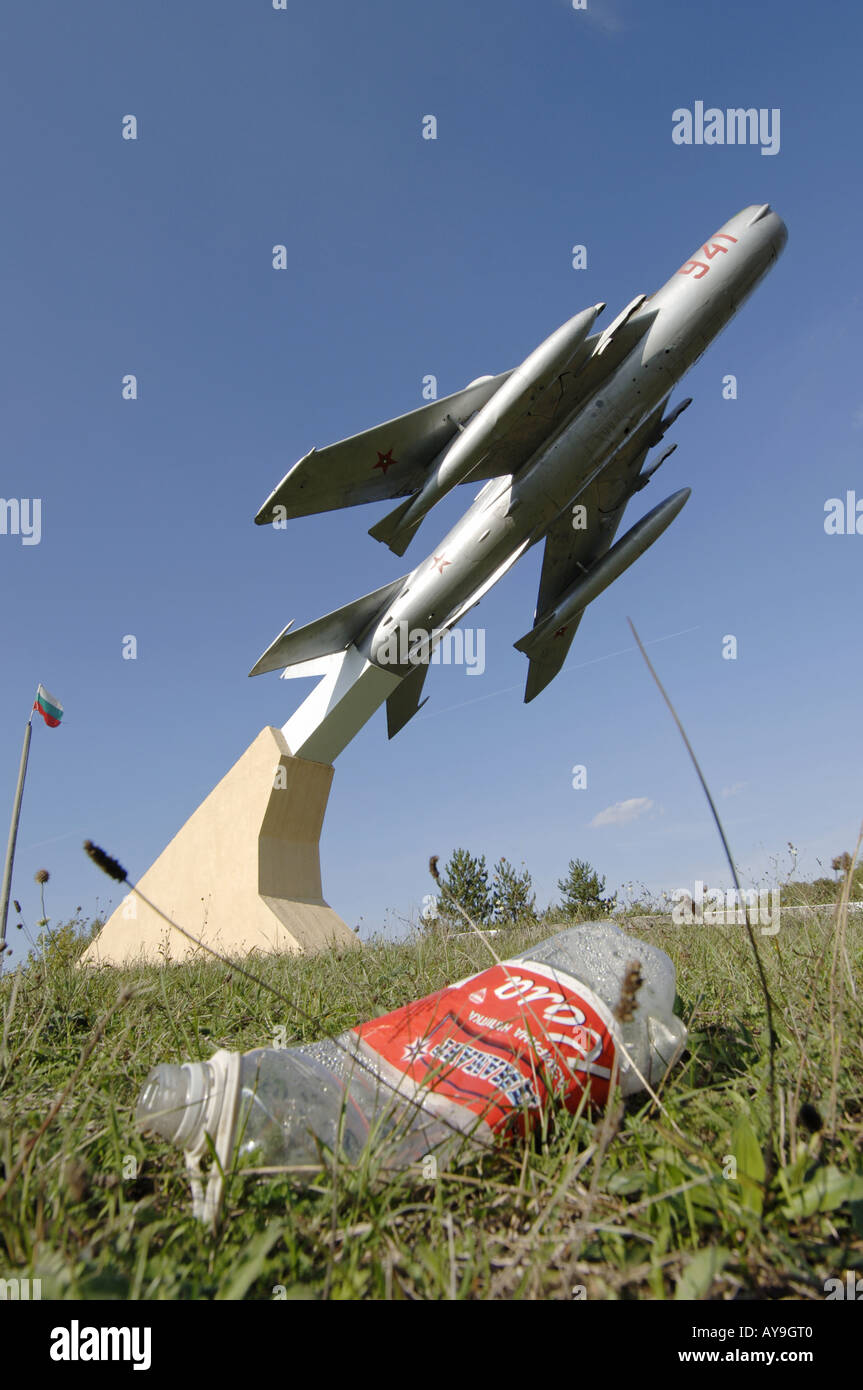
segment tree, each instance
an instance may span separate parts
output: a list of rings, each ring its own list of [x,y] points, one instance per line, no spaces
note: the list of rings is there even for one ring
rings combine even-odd
[[[464,920],[452,902],[456,901],[472,921],[480,925],[489,924],[493,913],[492,895],[489,886],[485,855],[477,858],[464,849],[458,848],[453,853],[444,870],[439,909],[440,915],[450,923]]]
[[[494,921],[498,923],[535,920],[535,894],[532,887],[531,875],[526,868],[520,874],[506,858],[502,857],[495,866],[492,880],[491,893]]]
[[[863,864],[857,863],[855,866],[855,859],[846,851],[832,859],[831,867],[838,876],[840,884],[844,885],[845,878],[850,875],[849,897],[853,901],[858,900],[863,892]],[[835,892],[835,885],[832,885],[834,892],[826,894],[826,900],[831,901]]]
[[[604,898],[606,879],[600,877],[588,862],[579,860],[569,860],[567,878],[558,881],[558,887],[564,896],[560,908],[567,917],[602,916],[609,914],[615,906],[615,897]]]

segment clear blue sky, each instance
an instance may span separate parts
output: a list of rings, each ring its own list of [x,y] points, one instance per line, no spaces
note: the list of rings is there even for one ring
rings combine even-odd
[[[696,398],[673,432],[680,448],[627,514],[626,525],[676,487],[692,485],[692,500],[663,539],[588,611],[563,673],[532,706],[521,704],[527,662],[511,645],[532,623],[541,552],[533,550],[471,616],[487,628],[487,672],[433,669],[426,709],[390,744],[381,711],[339,760],[323,842],[325,895],[351,925],[398,931],[428,893],[427,856],[461,846],[528,865],[545,902],[571,856],[589,859],[614,885],[638,880],[655,889],[727,881],[714,829],[677,733],[631,641],[625,617],[632,616],[676,702],[718,799],[741,868],[750,883],[793,841],[806,875],[854,842],[863,807],[859,729],[863,649],[858,628],[863,536],[826,536],[824,501],[862,487],[863,391],[860,381],[860,9],[848,3],[823,10],[784,3],[592,0],[584,13],[562,0],[331,3],[203,0],[130,6],[93,0],[87,5],[5,6],[2,33],[3,497],[42,499],[42,543],[1,534],[0,829],[4,842],[27,710],[40,680],[67,709],[59,730],[35,727],[13,890],[31,924],[39,914],[34,871],[47,867],[49,915],[93,914],[113,893],[79,848],[89,835],[139,875],[265,724],[282,724],[309,687],[245,673],[290,617],[301,624],[398,575],[405,566],[366,534],[384,505],[309,518],[279,532],[253,526],[255,510],[301,454],[419,405],[423,375],[436,374],[441,395],[518,362],[565,318],[602,298],[607,321],[638,292],[655,290],[712,231],[744,205],[769,201],[788,223],[790,242],[777,267],[676,393]],[[694,104],[781,109],[781,151],[673,144],[672,110]],[[416,564],[473,495],[461,489],[427,521],[407,557]],[[653,805],[626,824],[590,824],[606,808],[641,797]],[[271,269],[273,244],[287,244],[290,269]],[[137,374],[139,400],[120,399],[124,374]],[[588,269],[571,269],[572,244],[588,246]],[[588,789],[572,790],[573,764],[588,766]],[[724,374],[737,375],[739,399],[722,400]],[[438,117],[438,140],[420,138],[425,114]],[[722,660],[722,638],[738,637],[739,659]],[[121,139],[121,120],[136,115],[138,141]],[[138,660],[122,659],[124,635],[136,635]]]

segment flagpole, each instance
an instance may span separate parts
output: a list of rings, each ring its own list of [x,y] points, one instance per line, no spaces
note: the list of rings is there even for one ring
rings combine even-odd
[[[7,848],[2,888],[0,896],[0,972],[2,968],[5,950],[8,910],[11,889],[12,871],[24,784],[27,769],[32,728],[32,721],[35,702],[26,725]]]

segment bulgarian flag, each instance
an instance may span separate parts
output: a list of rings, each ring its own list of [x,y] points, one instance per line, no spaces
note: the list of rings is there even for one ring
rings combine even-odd
[[[51,727],[58,727],[62,718],[63,708],[59,700],[47,691],[41,683],[38,687],[36,699],[34,703],[34,710],[41,714],[47,725]]]

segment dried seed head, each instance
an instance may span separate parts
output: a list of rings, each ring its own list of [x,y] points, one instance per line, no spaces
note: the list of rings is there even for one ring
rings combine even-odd
[[[118,862],[90,840],[85,840],[84,848],[89,857],[109,876],[119,882],[124,882],[127,877],[126,871]]]
[[[48,871],[44,869],[39,869],[34,876],[36,883],[43,884],[48,882],[50,875]]]
[[[429,872],[436,882],[440,882],[440,877],[437,866],[439,857],[437,854],[430,857],[429,864]]]
[[[643,983],[643,979],[640,962],[635,961],[627,964],[621,987],[619,999],[613,1011],[616,1019],[623,1024],[633,1020],[637,999],[637,995]]]
[[[821,1130],[823,1126],[823,1120],[816,1107],[809,1102],[805,1102],[801,1107],[798,1117],[798,1122],[813,1134]]]

